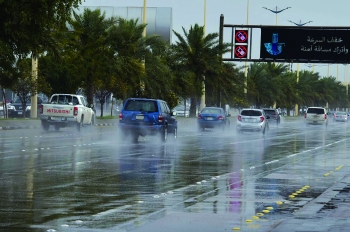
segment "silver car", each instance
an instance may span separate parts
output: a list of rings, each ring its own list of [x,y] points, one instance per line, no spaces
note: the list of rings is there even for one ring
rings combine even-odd
[[[260,131],[264,134],[269,127],[268,122],[269,116],[266,116],[263,110],[261,109],[242,109],[240,113],[237,118],[237,122],[236,127],[237,132],[250,131]]]
[[[333,122],[339,121],[343,122],[347,122],[348,120],[348,116],[346,112],[340,111],[336,111],[333,116]]]

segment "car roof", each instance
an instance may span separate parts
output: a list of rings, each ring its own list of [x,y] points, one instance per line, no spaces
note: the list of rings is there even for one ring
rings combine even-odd
[[[263,109],[249,108],[245,108],[240,111],[246,110],[250,110],[263,111]]]

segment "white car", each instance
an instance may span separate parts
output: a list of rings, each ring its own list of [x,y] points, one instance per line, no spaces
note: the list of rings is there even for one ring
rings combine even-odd
[[[326,109],[322,107],[308,107],[304,116],[306,125],[312,124],[317,125],[323,125],[327,127],[328,123],[328,117]]]
[[[9,103],[7,103],[6,106],[8,114],[8,115],[12,113],[15,109],[16,108]],[[5,114],[4,116],[5,111],[4,113],[4,108],[2,104],[0,107],[0,118],[4,118]]]
[[[269,127],[268,122],[269,116],[266,116],[263,110],[261,109],[242,109],[240,113],[237,118],[237,122],[236,127],[237,132],[250,131],[260,131],[264,134]]]
[[[344,111],[336,111],[333,116],[333,122],[339,121],[344,122],[348,122],[348,114]]]
[[[189,108],[190,107],[186,106],[186,110],[185,111],[185,106],[183,105],[179,105],[177,106],[172,110],[177,113],[176,114],[176,115],[182,117],[189,117]]]

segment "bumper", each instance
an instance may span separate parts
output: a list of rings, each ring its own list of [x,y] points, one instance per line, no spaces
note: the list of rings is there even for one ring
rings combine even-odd
[[[56,117],[44,116],[40,115],[40,117],[42,124],[45,123],[49,125],[59,125],[63,127],[66,126],[76,125],[77,121],[77,118],[75,117]]]
[[[163,128],[163,125],[135,125],[131,124],[119,123],[119,128],[122,132],[124,134],[130,134],[128,133],[137,134],[143,136],[149,135],[153,135],[157,134],[161,132]],[[170,132],[169,130],[168,132]]]
[[[202,121],[197,121],[199,127],[205,128],[209,128],[222,127],[224,125],[224,121],[214,121],[200,120]]]
[[[250,124],[246,123],[237,123],[236,129],[242,131],[259,131],[263,129],[265,125],[262,123],[248,123]]]
[[[346,122],[349,120],[346,118],[335,118],[334,121]]]
[[[327,121],[325,120],[319,120],[313,121],[315,120],[308,120],[307,118],[306,123],[307,124],[319,125],[323,125],[327,124]]]

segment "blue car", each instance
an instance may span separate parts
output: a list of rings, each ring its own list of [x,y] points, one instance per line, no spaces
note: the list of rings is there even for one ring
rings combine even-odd
[[[131,137],[134,142],[138,141],[139,136],[145,136],[149,135],[158,136],[164,143],[168,137],[168,133],[172,133],[173,136],[176,140],[177,136],[177,121],[175,117],[174,117],[176,113],[172,112],[165,101],[158,99],[134,98],[130,98],[126,100],[126,101],[120,113],[119,118],[119,128],[123,138]]]
[[[220,128],[224,130],[224,129],[230,125],[230,122],[228,118],[232,115],[225,113],[224,109],[217,107],[204,107],[198,115],[197,120],[199,130],[204,131],[206,127],[207,128]]]

